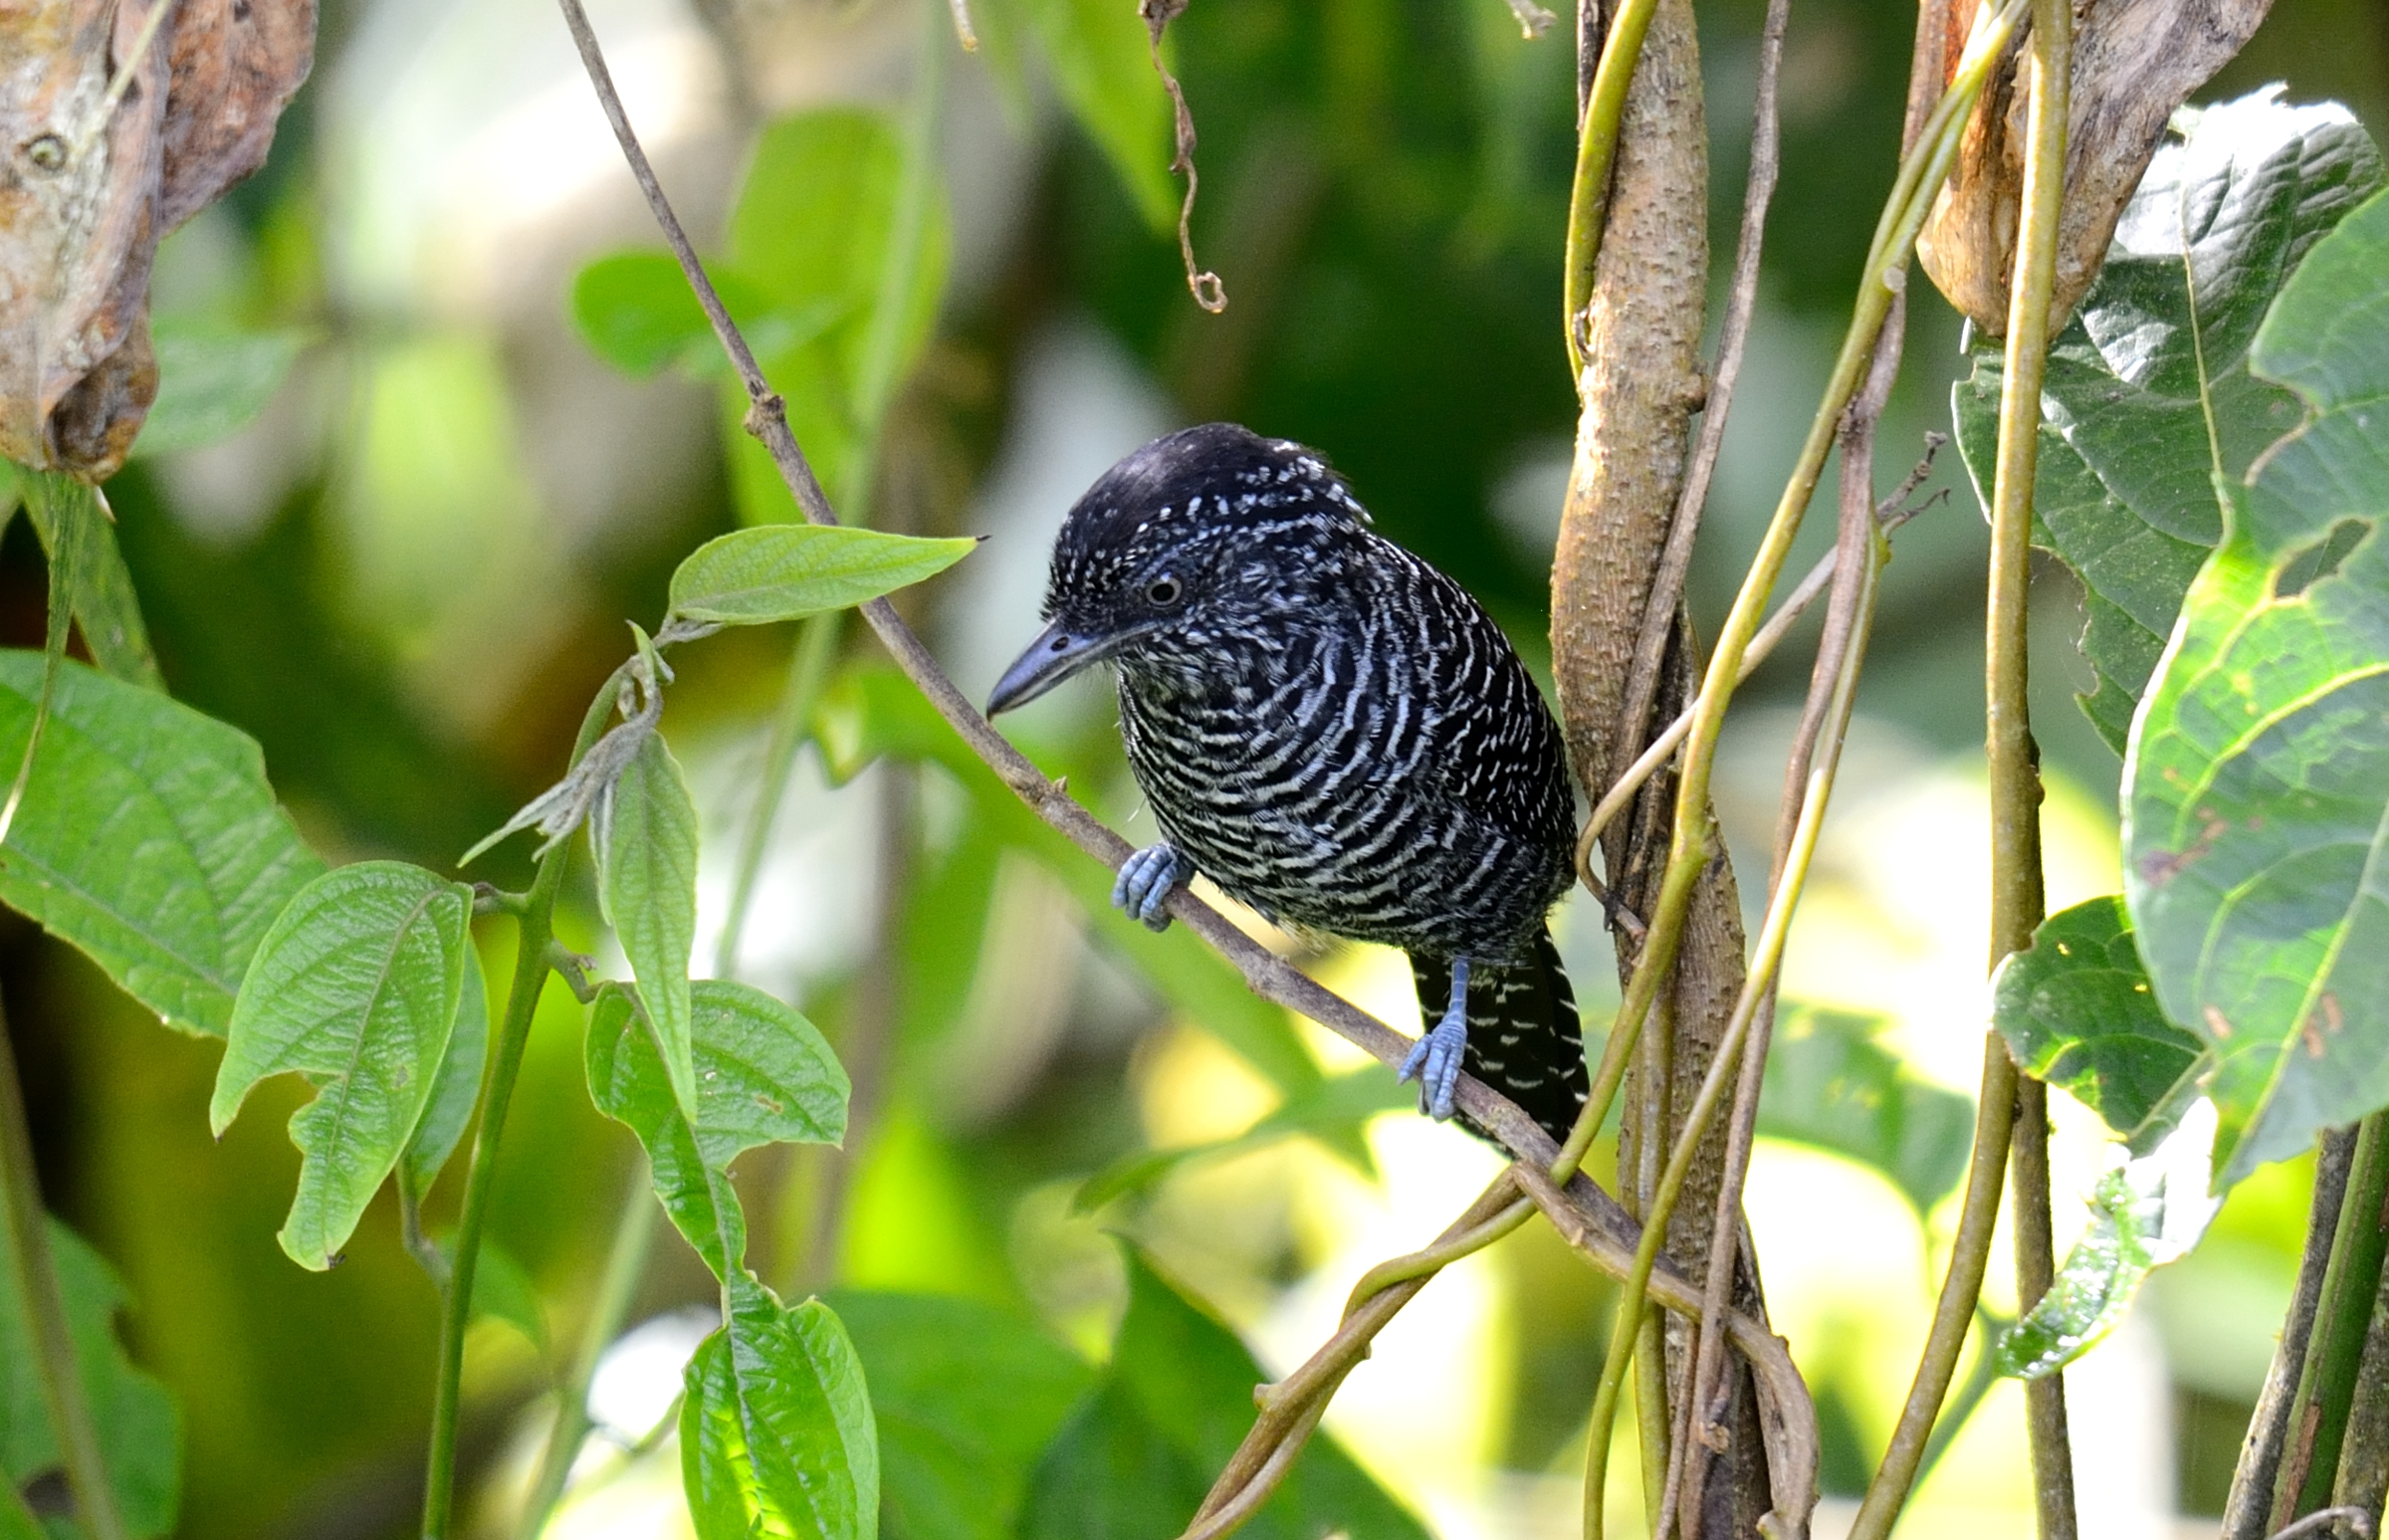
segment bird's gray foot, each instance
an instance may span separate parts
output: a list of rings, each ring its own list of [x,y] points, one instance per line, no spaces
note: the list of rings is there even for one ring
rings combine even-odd
[[[1130,855],[1119,869],[1112,895],[1112,904],[1154,931],[1165,931],[1172,921],[1164,906],[1170,891],[1194,874],[1193,864],[1165,840],[1143,848]]]
[[[1418,1039],[1400,1071],[1399,1079],[1406,1082],[1415,1077],[1420,1082],[1420,1110],[1438,1121],[1450,1119],[1455,1108],[1456,1086],[1466,1049],[1468,958],[1453,959],[1450,1002],[1444,1015]]]

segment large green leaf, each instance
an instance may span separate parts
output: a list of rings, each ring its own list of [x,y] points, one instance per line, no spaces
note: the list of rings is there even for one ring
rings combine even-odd
[[[2389,512],[2389,196],[2375,196],[2314,247],[2276,303],[2251,352],[2255,372],[2295,392],[2308,418],[2261,458],[2235,496],[2225,538],[2188,592],[2179,628],[2135,726],[2124,793],[2127,902],[2160,1006],[2218,1056],[2206,1088],[2222,1114],[2216,1161],[2224,1185],[2304,1147],[2316,1132],[2389,1104],[2389,547],[2376,526]],[[2318,548],[2345,549],[2343,524],[2365,535],[2334,571],[2313,570]]]
[[[2053,344],[2043,396],[2034,540],[2071,566],[2087,589],[2087,626],[2081,646],[2099,679],[2081,705],[2110,746],[2122,752],[2132,714],[2194,576],[2223,529],[2214,475],[2235,479],[2300,415],[2293,395],[2249,373],[2248,350],[2267,308],[2293,267],[2381,178],[2379,155],[2351,114],[2335,104],[2289,107],[2275,88],[2203,111],[2187,136],[2160,148],[2118,227],[2113,249],[2074,321]],[[1977,349],[1974,374],[1955,388],[1953,405],[1960,448],[1988,506],[2003,369],[1996,343]]]
[[[320,1094],[291,1118],[290,1132],[304,1159],[293,1207],[279,1239],[292,1258],[315,1270],[332,1266],[376,1189],[395,1167],[432,1096],[441,1059],[457,1020],[470,940],[471,889],[404,863],[377,860],[338,868],[298,893],[262,940],[235,1004],[209,1110],[211,1129],[220,1137],[256,1083],[275,1074],[300,1072]]]
[[[50,1240],[79,1374],[109,1481],[128,1534],[141,1540],[173,1529],[179,1500],[179,1415],[164,1385],[129,1362],[111,1329],[113,1317],[127,1302],[126,1292],[101,1255],[64,1225],[51,1221]],[[37,1373],[38,1359],[17,1288],[15,1259],[5,1227],[0,1227],[0,1506],[34,1475],[58,1468],[61,1458]],[[0,1536],[8,1536],[8,1517],[0,1514]]]
[[[696,925],[699,824],[693,800],[679,766],[660,734],[648,733],[607,793],[604,809],[592,824],[601,907],[638,982],[645,1016],[655,1033],[681,1111],[695,1117],[699,1099],[691,1045],[689,966]]]
[[[1219,1469],[1223,1468],[1254,1420],[1253,1388],[1267,1377],[1236,1338],[1132,1249],[1129,1253],[1130,1303],[1102,1381],[1053,1442],[1037,1468],[1018,1532],[1027,1540],[1126,1540],[1133,1536],[1174,1534],[1185,1527]],[[1356,1540],[1425,1540],[1426,1531],[1324,1433],[1315,1433],[1287,1477],[1242,1533],[1271,1540],[1311,1540],[1335,1532]]]
[[[844,1138],[849,1081],[819,1033],[801,1014],[761,991],[734,982],[704,981],[692,989],[698,1115],[694,1122],[681,1113],[651,1034],[639,1019],[635,1000],[620,985],[602,986],[590,1018],[585,1044],[585,1064],[591,1097],[601,1111],[632,1129],[647,1152],[656,1193],[674,1223],[720,1278],[732,1278],[744,1259],[745,1222],[727,1168],[740,1152],[771,1142],[837,1144]]]
[[[1875,1041],[1883,1025],[1881,1019],[1812,1007],[1790,1009],[1773,1034],[1761,1103],[1759,1131],[1768,1136],[1812,1146],[1850,1158],[1881,1173],[1923,1216],[1954,1189],[1965,1168],[1974,1119],[1970,1099],[1916,1078],[1898,1057]]]
[[[2139,956],[2123,900],[2119,895],[2090,900],[2044,920],[2029,948],[2006,958],[1993,978],[1993,1021],[2025,1073],[2069,1092],[2101,1116],[2111,1130],[2142,1154],[2178,1119],[2203,1049],[2195,1036],[2168,1021],[2160,1010]]]
[[[1182,928],[1158,935],[1110,906],[1112,875],[1028,810],[961,741],[915,688],[891,667],[873,666],[850,671],[825,692],[818,732],[834,773],[847,776],[880,755],[938,764],[967,788],[980,826],[1007,846],[1021,849],[1054,874],[1085,912],[1095,935],[1143,976],[1175,1008],[1216,1037],[1291,1098],[1314,1090],[1324,1077],[1282,1009],[1252,993],[1236,970]],[[1057,754],[1035,744],[1038,759],[1081,788],[1103,783],[1098,759],[1078,745]]]
[[[760,137],[730,219],[729,264],[785,315],[834,317],[816,336],[756,349],[765,374],[784,402],[791,428],[835,507],[852,517],[863,465],[890,398],[927,342],[945,286],[950,244],[949,217],[934,165],[909,166],[904,143],[884,113],[842,107],[802,112],[770,123]],[[799,515],[766,450],[743,429],[750,405],[743,389],[731,380],[722,386],[721,412],[742,519],[751,524],[797,522]]]
[[[1010,1540],[1031,1467],[1095,1375],[1078,1356],[1012,1315],[970,1300],[842,1289],[827,1296],[851,1337],[869,1379],[881,1454],[881,1521],[890,1540]]]
[[[480,1093],[490,1027],[486,983],[477,948],[468,943],[464,950],[464,974],[455,1024],[434,1076],[433,1088],[401,1158],[396,1175],[403,1189],[418,1198],[427,1193],[470,1123]]]
[[[680,1431],[684,1484],[698,1540],[873,1540],[879,1529],[879,1456],[862,1365],[836,1313],[816,1299],[787,1309],[743,1270],[725,1281],[726,1324],[701,1345],[685,1372]]]
[[[727,625],[763,624],[800,618],[861,603],[943,571],[977,547],[972,538],[924,539],[850,528],[789,524],[744,530],[709,541],[681,562],[670,583],[671,614],[676,618]]]
[[[0,900],[86,953],[123,989],[171,1026],[219,1036],[229,1024],[235,993],[259,939],[290,898],[324,869],[272,796],[258,747],[248,736],[163,697],[69,662],[62,666],[49,723],[25,800],[0,852]],[[0,765],[16,766],[23,753],[41,686],[40,653],[0,651]]]
[[[1169,229],[1180,203],[1168,169],[1173,155],[1171,103],[1151,63],[1148,34],[1136,7],[1099,0],[1007,0],[1022,12],[1050,68],[1054,83],[1071,113],[1108,158],[1140,214],[1156,233]]]
[[[277,394],[294,363],[314,337],[308,330],[242,331],[198,321],[160,316],[152,329],[159,373],[158,392],[134,446],[134,455],[151,455],[211,444],[231,436],[254,420]]]

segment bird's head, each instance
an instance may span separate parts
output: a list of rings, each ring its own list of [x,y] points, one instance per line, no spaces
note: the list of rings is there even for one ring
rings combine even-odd
[[[1152,441],[1112,467],[1074,505],[1056,541],[1043,612],[1048,625],[1006,672],[988,699],[989,715],[1024,704],[1097,661],[1198,675],[1236,641],[1266,641],[1314,610],[1368,517],[1321,455],[1293,442],[1265,439],[1233,424],[1215,423],[1183,430]]]

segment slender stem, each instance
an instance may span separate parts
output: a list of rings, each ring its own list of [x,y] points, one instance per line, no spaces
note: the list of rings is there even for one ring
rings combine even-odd
[[[0,1010],[0,1219],[4,1219],[16,1290],[34,1350],[34,1371],[77,1513],[96,1540],[124,1540],[126,1532],[109,1483],[96,1426],[78,1366],[39,1188],[23,1097],[4,1010]]]
[[[2355,1380],[2357,1391],[2347,1416],[2341,1449],[2329,1495],[2329,1502],[2342,1509],[2353,1508],[2377,1522],[2389,1497],[2389,1271],[2385,1271],[2381,1286],[2376,1287]]]
[[[735,979],[741,941],[773,826],[792,773],[795,758],[809,732],[811,719],[836,651],[845,612],[833,610],[815,616],[802,623],[759,777],[757,800],[744,829],[729,907],[717,946],[715,973],[717,978]]]
[[[561,1496],[591,1424],[587,1408],[589,1389],[600,1361],[620,1332],[646,1272],[660,1211],[644,1155],[634,1160],[627,1178],[621,1213],[568,1379],[559,1389],[556,1416],[518,1531],[524,1540],[539,1540]]]
[[[1564,329],[1574,375],[1584,368],[1582,329],[1593,292],[1595,267],[1606,223],[1618,143],[1629,91],[1657,0],[1625,0],[1611,23],[1582,116],[1565,247]]]
[[[2382,1275],[2385,1245],[2384,1209],[2389,1202],[2389,1113],[2375,1113],[2360,1124],[2349,1180],[2322,1284],[2316,1316],[2288,1419],[2289,1439],[2278,1474],[2269,1528],[2278,1528],[2327,1502],[2356,1386],[2372,1302]]]
[[[2041,405],[2063,202],[2070,75],[2072,0],[2034,0],[2024,182],[2008,319],[1991,525],[1986,699],[1992,837],[1990,967],[2026,948],[2045,913],[2039,809],[2043,796],[2029,717],[2029,561]],[[2037,1305],[2054,1278],[2046,1087],[2020,1080],[2012,1142],[2016,1268],[2020,1312]],[[2041,1540],[2073,1540],[2077,1530],[2063,1375],[2054,1374],[2025,1383],[2025,1399]]]
[[[421,1534],[424,1540],[445,1540],[452,1510],[464,1338],[470,1319],[480,1244],[495,1187],[497,1160],[509,1107],[541,993],[548,974],[553,910],[566,868],[570,842],[560,842],[541,859],[519,924],[516,963],[505,1011],[484,1078],[481,1107],[444,1304]],[[577,764],[614,712],[621,670],[601,687],[585,716],[568,763]]]

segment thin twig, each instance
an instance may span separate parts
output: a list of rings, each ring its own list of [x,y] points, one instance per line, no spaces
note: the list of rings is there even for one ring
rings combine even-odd
[[[1191,219],[1197,199],[1198,177],[1194,158],[1196,135],[1193,116],[1180,82],[1163,61],[1160,48],[1169,23],[1186,10],[1190,0],[1140,0],[1139,13],[1148,30],[1151,65],[1170,97],[1174,111],[1174,156],[1169,169],[1188,178],[1177,227],[1188,288],[1198,307],[1211,315],[1224,312],[1228,298],[1218,274],[1198,268],[1191,236]]]
[[[2375,1533],[2373,1514],[2361,1507],[2351,1505],[2323,1509],[2307,1515],[2275,1533],[2270,1540],[2301,1540],[2308,1535],[2316,1535],[2344,1523],[2361,1540],[2372,1540]]]
[[[1564,296],[1564,330],[1569,349],[1572,375],[1582,374],[1585,361],[1584,328],[1593,293],[1595,268],[1606,224],[1619,139],[1629,87],[1657,0],[1624,0],[1612,19],[1588,93],[1580,126],[1565,247]]]

